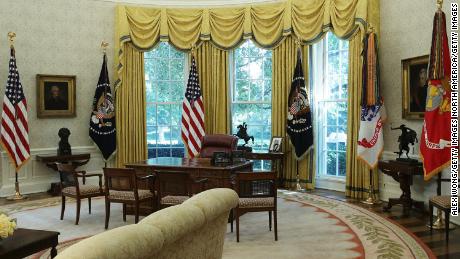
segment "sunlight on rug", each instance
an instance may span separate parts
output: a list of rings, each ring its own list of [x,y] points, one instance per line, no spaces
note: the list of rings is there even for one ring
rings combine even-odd
[[[248,213],[242,216],[240,220],[240,242],[236,243],[236,234],[230,232],[230,224],[226,233],[224,247],[223,258],[346,258],[435,258],[431,250],[418,239],[404,228],[380,216],[365,209],[345,202],[310,194],[285,191],[280,191],[278,202],[278,228],[279,240],[274,242],[274,233],[268,229],[268,212]],[[88,214],[86,202],[82,204],[81,218],[78,226],[74,225],[75,215],[75,208],[74,204],[67,206],[64,221],[59,220],[60,210],[60,203],[46,202],[40,203],[42,207],[36,204],[29,204],[33,209],[10,209],[16,212],[12,215],[18,219],[19,227],[54,230],[60,231],[58,252],[75,243],[87,237],[104,231],[104,199],[93,200],[92,214]],[[121,206],[113,204],[111,211],[111,218],[109,228],[113,228],[134,222],[134,218],[130,215],[127,222],[122,221]],[[49,251],[44,251],[29,258],[49,258]]]

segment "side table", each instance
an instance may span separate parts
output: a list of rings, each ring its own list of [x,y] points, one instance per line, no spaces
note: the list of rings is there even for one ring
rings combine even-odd
[[[58,245],[58,238],[59,232],[39,230],[25,229],[20,228],[16,229],[13,235],[4,240],[0,241],[0,258],[17,259],[23,258],[38,252],[46,249],[51,247],[51,253],[50,251],[51,258],[54,258],[57,254],[56,246]]]
[[[279,179],[284,179],[283,170],[283,164],[284,158],[286,153],[280,152],[270,152],[266,151],[268,152],[245,152],[245,157],[246,159],[257,160],[270,160],[271,162],[272,169],[276,169],[277,170],[278,178],[278,186],[281,186],[282,184]]]
[[[390,198],[387,206],[383,207],[384,211],[389,211],[393,205],[400,204],[403,206],[403,215],[406,216],[409,214],[411,208],[415,207],[421,210],[425,209],[424,208],[424,203],[419,201],[414,201],[411,197],[411,192],[410,187],[413,183],[413,175],[423,175],[423,165],[420,163],[413,164],[409,163],[401,162],[394,160],[389,160],[385,161],[379,161],[378,168],[384,173],[392,177],[395,181],[399,182],[402,195],[398,198]]]
[[[90,159],[90,153],[82,153],[84,154],[64,155],[59,156],[57,155],[37,155],[36,157],[39,162],[45,163],[47,167],[53,169],[54,171],[58,171],[57,168],[56,163],[67,163],[72,164],[75,169],[88,163]],[[51,188],[49,192],[55,196],[60,195],[60,187],[59,183],[51,183]]]

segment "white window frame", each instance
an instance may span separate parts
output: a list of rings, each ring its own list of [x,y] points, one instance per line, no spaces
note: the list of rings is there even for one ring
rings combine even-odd
[[[170,120],[168,125],[158,125],[158,105],[180,105],[180,113],[182,116],[182,105],[184,97],[188,79],[189,72],[190,58],[189,53],[184,53],[184,68],[183,72],[184,74],[183,91],[180,100],[176,101],[159,102],[157,101],[152,102],[146,101],[146,111],[148,107],[155,106],[156,108],[156,113],[155,113],[157,125],[156,124],[157,129],[160,127],[169,127],[171,132],[172,127],[177,125],[172,125],[172,121]],[[161,82],[177,82],[181,80],[152,80],[150,81]],[[158,147],[155,149],[167,149],[172,150],[174,144],[170,141],[169,148],[163,147]],[[170,48],[174,49],[174,46],[173,46],[167,42],[161,42],[158,44],[168,44]],[[167,58],[163,58],[168,60],[168,64],[170,65],[173,59]],[[188,156],[186,150],[184,150],[184,157]],[[160,89],[155,89],[156,93],[156,97],[158,97],[158,90]],[[145,60],[153,58],[144,57]],[[177,127],[181,128],[180,122]],[[178,143],[183,142],[180,138]],[[146,79],[146,88],[147,86],[147,78]],[[172,152],[169,154],[172,155]],[[176,49],[176,51],[180,51]],[[147,77],[147,73],[145,76]],[[171,73],[171,71],[168,72]]]
[[[329,99],[323,98],[328,95],[325,93],[326,77],[329,73],[328,72],[327,62],[328,54],[326,50],[327,46],[326,36],[324,39],[311,47],[312,59],[312,73],[313,77],[314,97],[314,124],[316,130],[314,131],[315,137],[315,145],[317,148],[316,165],[316,187],[321,188],[343,191],[345,190],[345,186],[346,176],[332,175],[326,174],[327,163],[324,158],[320,157],[327,151],[327,145],[325,142],[325,134],[327,134],[327,114],[326,109],[322,108],[325,103],[332,102],[336,103],[339,102],[343,102],[347,103],[349,99]],[[320,68],[319,72],[314,70]],[[339,58],[340,65],[342,60]],[[346,151],[338,151],[343,152],[346,154]],[[340,52],[344,50],[336,50]],[[340,161],[337,158],[337,163]]]

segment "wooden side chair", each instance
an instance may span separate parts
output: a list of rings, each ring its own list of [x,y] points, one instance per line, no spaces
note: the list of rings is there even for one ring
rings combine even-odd
[[[236,178],[235,189],[239,196],[239,205],[234,209],[235,213],[234,214],[236,218],[236,228],[237,242],[239,242],[239,218],[243,213],[250,212],[255,212],[268,211],[269,215],[269,229],[271,232],[272,224],[272,211],[274,218],[273,222],[274,224],[274,229],[275,241],[278,241],[277,224],[277,201],[276,172],[272,171],[268,172],[260,171],[255,172],[240,172],[236,173]],[[232,224],[231,228],[233,229],[233,221],[230,223]]]
[[[439,210],[443,211],[445,215],[445,228],[446,244],[448,244],[449,238],[449,227],[450,221],[449,221],[451,210],[451,196],[449,195],[438,195],[440,196],[435,196],[431,198],[430,198],[429,202],[430,224],[430,233],[432,233],[433,227],[433,207],[435,207]]]
[[[81,199],[88,198],[89,214],[91,214],[91,197],[103,196],[104,194],[102,187],[102,174],[88,174],[84,171],[75,171],[76,166],[69,164],[56,163],[60,178],[60,184],[62,201],[61,210],[61,215],[60,219],[63,220],[65,209],[66,197],[70,197],[76,199],[76,219],[75,224],[78,225],[80,216]],[[86,177],[99,177],[99,185],[86,184]],[[82,184],[80,184],[79,178],[81,178]]]
[[[154,187],[155,175],[149,175],[142,177],[137,176],[135,169],[129,168],[104,168],[105,190],[105,207],[106,211],[105,226],[107,230],[110,216],[110,203],[123,203],[123,220],[126,221],[126,205],[130,204],[134,206],[135,214],[135,223],[138,223],[139,219],[139,206],[141,202],[150,200],[152,203],[152,207],[155,208],[155,196]],[[148,181],[149,190],[139,189],[138,186],[138,181]]]
[[[186,200],[191,197],[195,194],[205,190],[205,185],[208,180],[207,178],[195,179],[190,173],[177,171],[154,171],[157,176],[158,186],[158,204],[160,209],[171,206],[177,205],[182,203]]]

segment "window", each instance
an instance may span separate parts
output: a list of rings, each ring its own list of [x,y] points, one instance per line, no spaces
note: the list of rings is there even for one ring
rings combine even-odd
[[[346,152],[347,130],[348,65],[348,41],[338,39],[333,33],[329,32],[324,39],[313,47],[313,69],[314,93],[316,125],[316,131],[315,131],[318,150],[317,160],[318,176],[344,177],[346,172]]]
[[[148,158],[161,157],[184,157],[184,145],[181,139],[181,126],[182,104],[186,82],[186,54],[178,51],[166,43],[160,43],[156,48],[149,52],[145,53],[145,68],[147,115],[147,132]]]
[[[271,104],[272,82],[272,51],[259,48],[250,41],[247,41],[238,48],[234,50],[233,55],[231,82],[231,119],[232,133],[236,134],[238,130],[236,126],[246,123],[248,127],[248,134],[254,137],[254,145],[250,139],[250,143],[254,151],[261,150],[267,151],[271,140]],[[239,145],[244,143],[241,139]],[[256,163],[255,167],[259,167]]]

